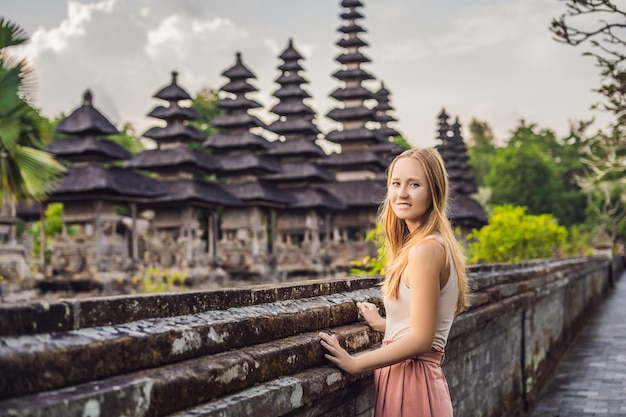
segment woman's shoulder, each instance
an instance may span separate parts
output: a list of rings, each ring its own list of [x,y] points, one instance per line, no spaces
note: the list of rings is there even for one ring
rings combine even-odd
[[[435,259],[440,258],[445,259],[445,251],[443,238],[437,234],[430,234],[417,242],[408,250],[409,258],[419,258],[424,257],[430,259],[434,257]]]
[[[444,240],[442,236],[438,233],[434,233],[424,237],[421,241],[434,240],[442,244],[443,245],[444,244]]]

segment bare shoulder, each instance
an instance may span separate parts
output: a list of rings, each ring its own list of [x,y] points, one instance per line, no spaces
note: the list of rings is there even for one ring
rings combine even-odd
[[[443,243],[437,239],[433,238],[425,238],[409,249],[409,261],[419,261],[423,260],[434,261],[445,261],[445,249]]]
[[[424,288],[425,283],[439,283],[434,287],[438,288],[441,287],[441,277],[444,276],[446,259],[445,249],[442,243],[438,239],[430,238],[422,240],[409,249],[407,268],[408,287],[412,289],[414,284],[418,284],[416,288]]]

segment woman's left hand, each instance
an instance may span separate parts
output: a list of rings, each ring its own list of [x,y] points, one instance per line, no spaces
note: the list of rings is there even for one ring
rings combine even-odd
[[[321,332],[319,334],[321,340],[320,344],[329,352],[325,356],[326,358],[348,374],[355,374],[359,372],[355,358],[349,354],[346,350],[342,348],[336,336]]]

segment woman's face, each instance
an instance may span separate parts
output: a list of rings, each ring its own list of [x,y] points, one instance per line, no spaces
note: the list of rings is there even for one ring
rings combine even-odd
[[[397,160],[390,175],[389,185],[387,194],[389,203],[393,211],[397,217],[405,221],[408,227],[411,231],[420,226],[423,217],[429,210],[432,204],[432,198],[427,180],[421,163],[415,159],[410,157],[405,157]]]

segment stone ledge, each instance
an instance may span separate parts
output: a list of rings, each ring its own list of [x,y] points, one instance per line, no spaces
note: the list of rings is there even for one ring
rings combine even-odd
[[[39,303],[8,305],[0,305],[0,336],[9,336],[75,330],[87,327],[106,326],[146,319],[188,315],[208,311],[263,304],[284,300],[315,297],[375,287],[381,278],[363,277],[344,279],[323,279],[294,284],[261,285],[248,287],[206,291],[194,291],[175,293],[102,297],[73,300],[66,300],[53,303],[43,302]]]
[[[358,321],[355,301],[377,301],[379,294],[378,287],[363,290],[305,299],[288,300],[267,304],[201,313],[195,315],[144,320],[119,325],[84,329],[63,333],[0,338],[0,374],[21,376],[16,382],[0,378],[0,399],[42,391],[147,368],[151,368],[205,355],[213,354],[295,335],[299,333],[350,324]],[[44,375],[38,371],[42,368],[47,370]]]
[[[90,415],[97,411],[112,417],[134,415],[150,417],[177,413],[182,416],[208,409],[216,415],[229,416],[258,405],[250,414],[268,416],[286,412],[288,417],[316,417],[321,416],[362,417],[370,415],[373,402],[373,378],[367,377],[354,381],[345,379],[327,386],[325,378],[339,372],[324,359],[316,330],[332,328],[345,345],[356,352],[375,347],[382,336],[372,332],[356,318],[355,294],[377,293],[376,278],[363,289],[355,289],[359,284],[337,284],[336,288],[349,288],[331,296],[320,295],[314,300],[303,297],[280,301],[285,294],[303,294],[307,291],[330,291],[318,283],[312,287],[262,289],[246,298],[241,305],[171,317],[173,312],[192,308],[188,306],[174,306],[173,300],[185,300],[177,294],[162,295],[164,317],[149,317],[119,324],[96,326],[68,332],[0,337],[0,349],[23,358],[21,366],[42,378],[51,371],[61,378],[78,368],[89,381],[66,383],[73,386],[29,394],[0,402],[0,415],[63,417]],[[546,361],[554,361],[559,348],[574,335],[592,305],[602,298],[609,281],[608,261],[603,258],[578,258],[569,260],[536,261],[524,264],[471,269],[470,279],[488,301],[476,305],[454,320],[445,367],[456,414],[495,417],[503,415],[519,416],[534,399],[534,395],[545,384]],[[63,352],[63,347],[54,345],[55,337],[84,356],[55,369],[54,361],[40,362],[46,351],[45,344],[20,351],[15,344],[8,346],[7,341],[23,340],[50,340],[57,352]],[[96,335],[104,329],[131,329],[140,320],[160,326],[136,330],[127,341],[120,337]],[[155,312],[130,311],[133,300],[143,304],[143,297],[129,297],[128,301],[117,300],[126,312],[115,319],[149,316]],[[0,371],[0,386],[23,385],[21,373]],[[90,376],[107,366],[118,367],[118,374],[94,380]],[[83,326],[89,318],[81,316],[89,309],[69,310],[77,315],[72,323]],[[255,388],[284,403],[274,408]],[[102,310],[93,322],[102,322],[108,313]],[[466,382],[478,377],[480,390]],[[291,378],[301,381],[302,402],[297,401],[301,390]],[[140,358],[147,365],[144,369],[135,369]],[[105,303],[99,305],[105,309],[117,304]],[[157,297],[145,305],[154,307]],[[273,303],[263,303],[261,299],[274,299]],[[200,348],[195,336],[200,332]]]
[[[279,378],[215,400],[211,402],[173,414],[169,417],[218,417],[258,415],[271,416],[278,416],[293,412],[305,406],[310,406],[320,401],[324,401],[341,395],[349,385],[360,387],[360,379],[372,379],[372,372],[348,380],[344,374],[334,367],[317,367],[288,376]],[[372,404],[365,404],[363,408],[367,408],[373,406],[373,398],[371,398]]]
[[[324,357],[317,332],[310,332],[272,342],[214,355],[201,357],[178,363],[88,383],[69,388],[35,394],[0,402],[0,415],[28,416],[32,415],[65,416],[70,414],[52,414],[58,404],[71,404],[74,409],[82,412],[87,405],[116,398],[137,397],[137,393],[141,393],[148,403],[145,413],[132,415],[156,416],[170,414],[214,400],[219,397],[285,376],[328,363]],[[347,348],[354,352],[373,347],[380,343],[380,335],[371,333],[367,326],[359,324],[334,328],[338,337]],[[124,403],[126,409],[137,401]],[[131,381],[140,381],[138,386]],[[126,390],[135,393],[131,396]],[[334,374],[341,374],[336,369]]]
[[[83,385],[21,398],[0,402],[0,416],[7,417],[77,417],[106,415],[107,417],[122,416],[142,417],[146,415],[151,401],[152,383],[151,379],[139,379],[129,377],[125,378],[119,378],[112,382],[102,381],[91,382]]]

